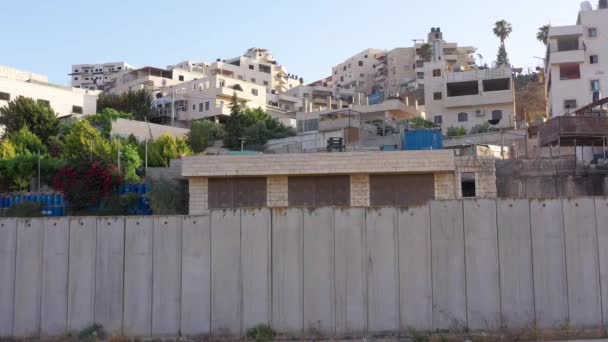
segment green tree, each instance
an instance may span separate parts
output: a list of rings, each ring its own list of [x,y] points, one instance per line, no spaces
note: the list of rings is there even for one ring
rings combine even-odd
[[[508,65],[509,63],[508,56],[505,45],[505,41],[509,36],[512,32],[512,25],[504,20],[500,20],[495,23],[495,27],[493,29],[493,33],[499,38],[501,43],[497,57],[497,65]]]
[[[544,25],[539,28],[537,33],[536,36],[537,40],[541,42],[545,45],[547,45],[548,41],[548,37],[549,33],[550,25]]]
[[[499,66],[503,65],[507,65],[507,67],[510,63],[509,62],[508,55],[506,49],[504,45],[500,45],[499,48],[497,55],[497,65]]]
[[[16,150],[15,145],[11,142],[12,141],[6,138],[2,140],[2,143],[0,143],[0,158],[3,159],[13,158],[16,154]]]
[[[230,116],[227,120],[225,127],[226,134],[223,140],[224,142],[224,146],[231,149],[240,149],[241,144],[241,140],[244,136],[244,132],[245,128],[243,124],[243,110],[241,105],[238,100],[236,93],[234,93],[231,102],[229,106],[230,110]]]
[[[421,117],[416,117],[414,118],[409,120],[411,129],[432,128],[434,128],[439,127],[436,124]]]
[[[22,127],[19,131],[9,134],[7,138],[14,145],[16,154],[38,154],[39,151],[41,155],[47,153],[47,148],[38,137],[31,132],[29,130],[27,127]]]
[[[431,44],[426,43],[421,45],[419,54],[422,59],[426,62],[430,62],[433,55],[433,48]]]
[[[101,161],[107,163],[115,162],[115,154],[112,154],[112,147],[108,141],[102,137],[101,133],[96,129],[86,120],[75,122],[64,138],[63,152],[62,154],[63,158],[69,161],[89,161],[91,158],[95,161]]]
[[[469,134],[475,134],[488,133],[490,130],[490,126],[488,122],[484,122],[483,124],[479,124],[474,126],[470,129]]]
[[[98,110],[102,111],[107,108],[111,108],[120,112],[131,113],[136,120],[142,121],[150,115],[151,111],[151,103],[153,99],[152,93],[147,90],[143,89],[142,90],[132,91],[118,95],[110,94],[102,94],[98,97],[97,106]]]
[[[208,145],[215,141],[223,138],[225,134],[223,126],[220,124],[212,122],[208,120],[193,121],[191,126],[190,131],[187,137],[187,141],[193,153],[202,153],[208,146]]]
[[[55,112],[48,106],[40,103],[30,98],[19,97],[14,100],[9,102],[7,106],[0,108],[0,125],[5,125],[5,133],[10,134],[16,132],[26,127],[33,133],[40,138],[42,142],[46,143],[50,137],[58,134],[60,122]]]
[[[447,135],[448,137],[457,136],[462,136],[467,134],[467,132],[465,128],[463,127],[449,127],[447,131]]]
[[[110,138],[112,127],[113,121],[120,118],[127,119],[134,119],[134,116],[130,113],[123,112],[116,110],[112,108],[105,108],[93,116],[87,116],[86,120],[90,122],[93,126],[100,130],[102,134],[105,138]]]
[[[137,174],[137,170],[142,164],[142,160],[138,152],[138,148],[132,145],[133,144],[123,143],[121,146],[121,172],[124,180],[128,182],[136,182],[140,181],[140,177]]]
[[[156,140],[148,144],[148,167],[168,167],[171,159],[175,159],[192,154],[192,153],[185,139],[179,138],[175,138],[170,135],[162,135]],[[140,154],[141,152],[141,146],[140,148]]]

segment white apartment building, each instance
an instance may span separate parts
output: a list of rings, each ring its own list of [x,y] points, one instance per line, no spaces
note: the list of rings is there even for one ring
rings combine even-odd
[[[49,105],[60,117],[95,114],[97,107],[97,97],[100,92],[95,90],[72,88],[49,83],[47,76],[37,74],[8,67],[0,66],[0,107],[6,106],[11,101],[21,96],[30,98]]]
[[[426,119],[432,121],[441,126],[444,133],[451,127],[462,127],[469,131],[474,126],[487,123],[492,127],[499,128],[513,127],[515,123],[515,102],[512,72],[509,66],[494,68],[475,68],[463,71],[456,70],[443,60],[424,64],[424,79]]]
[[[104,85],[112,81],[117,74],[123,71],[133,69],[133,67],[125,62],[110,62],[112,63],[92,64],[80,64],[72,65],[72,70],[69,75],[71,79],[71,86],[75,88],[82,88],[92,90],[104,90]]]
[[[600,0],[595,10],[587,0],[581,4],[581,8],[576,25],[566,26],[554,26],[550,28],[547,47],[546,64],[546,79],[547,111],[550,118],[563,115],[574,111],[604,97],[608,88],[608,24],[608,0]]]
[[[104,91],[110,94],[121,94],[130,91],[135,91],[143,89],[147,89],[153,91],[163,87],[170,86],[202,78],[206,76],[204,73],[186,70],[187,69],[176,68],[169,70],[152,67],[145,67],[138,69],[124,71],[116,75],[113,80],[104,86]]]

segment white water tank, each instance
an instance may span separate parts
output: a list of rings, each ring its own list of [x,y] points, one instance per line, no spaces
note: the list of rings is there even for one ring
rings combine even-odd
[[[585,12],[592,11],[592,9],[593,9],[591,4],[590,1],[584,1],[580,3],[581,11],[581,12]]]

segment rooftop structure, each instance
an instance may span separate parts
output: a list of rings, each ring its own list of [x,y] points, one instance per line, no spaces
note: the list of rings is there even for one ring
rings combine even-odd
[[[92,90],[103,90],[105,84],[112,82],[117,74],[123,71],[133,69],[133,67],[125,62],[109,62],[111,63],[91,64],[80,64],[72,65],[72,70],[69,75],[71,79],[71,86],[77,88],[82,88]]]

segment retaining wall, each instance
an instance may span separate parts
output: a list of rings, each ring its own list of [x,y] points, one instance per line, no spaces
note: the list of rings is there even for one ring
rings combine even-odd
[[[558,200],[463,200],[433,201],[427,206],[411,208],[353,208],[212,210],[208,216],[0,219],[0,336],[56,336],[78,331],[94,323],[102,324],[110,333],[133,336],[222,335],[241,335],[258,323],[270,324],[276,331],[296,335],[359,335],[443,329],[554,328],[589,328],[605,326],[608,316],[608,198],[579,198]]]

